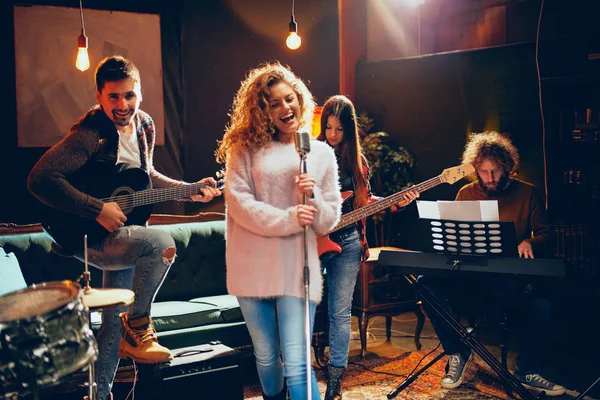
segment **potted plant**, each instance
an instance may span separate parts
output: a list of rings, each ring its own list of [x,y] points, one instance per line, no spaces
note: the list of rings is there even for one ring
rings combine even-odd
[[[399,144],[385,132],[379,131],[371,132],[374,126],[373,119],[365,113],[361,113],[358,118],[361,132],[363,152],[369,163],[371,170],[371,185],[373,193],[384,198],[414,185],[412,178],[412,169],[415,165],[416,161],[415,157],[407,147]],[[388,246],[394,246],[401,233],[394,226],[393,221],[394,217],[393,213],[386,212],[370,216],[374,227],[370,230],[375,247]]]

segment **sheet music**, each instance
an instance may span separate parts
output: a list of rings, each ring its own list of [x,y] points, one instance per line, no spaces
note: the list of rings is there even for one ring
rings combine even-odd
[[[417,206],[419,213],[419,217],[425,219],[443,220],[464,221],[499,221],[499,217],[498,204],[496,200],[470,201],[427,201],[417,200]]]

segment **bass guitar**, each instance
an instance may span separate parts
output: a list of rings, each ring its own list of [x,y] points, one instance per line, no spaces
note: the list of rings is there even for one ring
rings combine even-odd
[[[442,173],[435,177],[416,185],[369,204],[363,207],[344,214],[337,225],[327,232],[319,235],[317,245],[319,256],[331,252],[338,253],[342,252],[341,246],[336,243],[329,238],[330,234],[345,227],[355,223],[367,217],[378,213],[404,200],[404,196],[408,191],[415,190],[420,193],[444,183],[453,184],[459,180],[475,172],[475,168],[469,164],[464,164],[453,167],[444,169]],[[343,202],[348,201],[352,198],[353,192],[349,191],[342,193]]]
[[[224,185],[223,172],[217,172],[217,185],[202,182],[181,186],[153,189],[149,175],[141,168],[129,168],[113,172],[102,179],[78,188],[84,192],[105,202],[116,202],[127,217],[126,226],[133,225],[145,225],[151,215],[153,204],[173,200],[187,198],[193,195],[200,194],[200,190],[205,187],[212,186],[222,189]],[[45,213],[41,224],[44,230],[60,248],[56,250],[61,254],[71,254],[83,248],[83,242],[84,235],[88,235],[88,242],[102,239],[110,233],[94,219],[89,219],[48,207]]]

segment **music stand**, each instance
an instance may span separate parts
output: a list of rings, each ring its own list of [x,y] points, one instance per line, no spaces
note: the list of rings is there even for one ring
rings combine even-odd
[[[452,269],[460,269],[463,263],[468,264],[469,259],[494,256],[518,256],[514,222],[480,221],[467,222],[460,221],[420,219],[415,234],[419,239],[419,248],[425,252],[432,252],[444,254],[453,260]],[[430,306],[431,310],[460,337],[461,342],[466,345],[497,373],[507,388],[516,393],[524,400],[545,399],[545,392],[539,392],[536,396],[525,388],[518,379],[507,370],[472,334],[472,330],[468,330],[432,296],[428,290],[417,283],[417,279],[412,275],[405,274],[404,276],[421,300]],[[445,350],[415,373],[410,375],[387,395],[388,400],[394,398],[424,372],[447,354]],[[398,252],[398,256],[402,257],[402,252]]]
[[[502,257],[518,257],[517,243],[514,223],[510,221],[460,221],[448,220],[418,219],[415,234],[419,240],[418,246],[420,251],[440,253],[450,256],[467,256]]]

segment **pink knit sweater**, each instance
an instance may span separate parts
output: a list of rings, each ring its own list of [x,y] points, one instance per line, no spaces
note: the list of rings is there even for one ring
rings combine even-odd
[[[297,199],[295,177],[299,174],[300,160],[293,143],[275,142],[253,153],[245,149],[238,149],[228,158],[224,196],[226,201],[227,227],[226,239],[227,287],[231,295],[258,298],[270,298],[280,296],[304,297],[304,249],[303,228],[298,224],[296,212]],[[308,231],[308,255],[310,275],[310,300],[320,303],[322,295],[322,279],[319,258],[317,252],[317,232],[325,232],[335,226],[341,216],[341,196],[338,181],[338,171],[334,152],[326,143],[312,140],[310,152],[307,157],[307,172],[316,178],[314,198],[309,200],[318,211]]]

